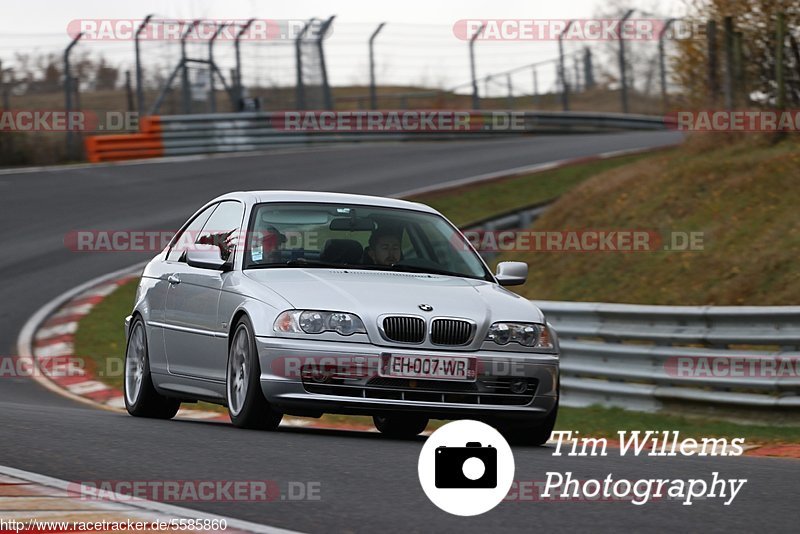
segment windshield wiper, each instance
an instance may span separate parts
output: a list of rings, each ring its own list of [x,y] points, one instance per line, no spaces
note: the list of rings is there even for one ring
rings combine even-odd
[[[412,266],[410,265],[396,264],[391,266],[386,266],[384,270],[399,271],[406,271],[416,273],[450,276],[474,279],[482,279],[475,276],[462,273],[449,271],[430,267]]]
[[[262,268],[301,267],[310,267],[333,268],[344,268],[353,267],[344,264],[314,260],[310,260],[303,258],[297,258],[283,262],[275,262],[271,263],[250,265],[248,268],[253,268],[257,269]]]
[[[305,267],[342,268],[348,267],[347,265],[339,263],[321,261],[319,260],[311,260],[304,258],[294,258],[296,259],[289,260],[283,264],[278,265]]]

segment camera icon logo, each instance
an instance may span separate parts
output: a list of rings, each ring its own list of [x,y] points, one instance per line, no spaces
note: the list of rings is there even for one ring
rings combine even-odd
[[[499,432],[487,424],[471,420],[462,420],[449,423],[439,428],[426,440],[419,457],[418,470],[421,486],[428,497],[436,506],[449,513],[461,516],[473,516],[487,512],[499,504],[508,494],[514,479],[514,459],[509,445]]]
[[[435,465],[435,487],[440,488],[493,488],[497,486],[497,451],[491,445],[483,447],[480,442],[468,442],[465,447],[451,447],[441,446],[436,448]]]

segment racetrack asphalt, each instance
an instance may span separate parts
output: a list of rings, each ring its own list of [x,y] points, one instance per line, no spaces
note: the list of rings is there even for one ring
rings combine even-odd
[[[143,420],[79,405],[54,394],[28,379],[0,377],[0,464],[67,480],[260,480],[320,482],[321,500],[265,503],[227,502],[176,504],[277,527],[310,532],[536,531],[681,530],[727,531],[794,530],[800,461],[768,458],[686,458],[620,457],[612,451],[604,458],[553,457],[547,448],[515,448],[516,479],[544,481],[546,471],[572,471],[576,478],[664,478],[709,478],[714,470],[724,478],[748,478],[748,482],[730,507],[714,499],[687,506],[668,500],[637,507],[627,502],[505,502],[486,515],[462,519],[442,512],[426,499],[417,481],[417,460],[422,441],[392,441],[371,433],[288,428],[274,433],[238,430],[224,423]],[[246,189],[304,189],[388,195],[427,185],[522,166],[619,150],[672,144],[680,138],[675,132],[639,132],[614,134],[527,137],[489,141],[365,144],[307,149],[278,150],[263,154],[129,165],[104,166],[0,175],[2,247],[0,264],[0,351],[13,355],[17,336],[27,318],[50,299],[89,279],[144,260],[153,254],[71,252],[62,243],[66,233],[79,229],[174,230],[202,203],[223,192]]]

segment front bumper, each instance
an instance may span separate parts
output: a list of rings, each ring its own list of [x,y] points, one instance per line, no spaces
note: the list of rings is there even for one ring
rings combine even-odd
[[[368,415],[403,412],[421,413],[433,418],[543,418],[556,406],[558,398],[558,359],[556,355],[489,351],[464,352],[380,347],[371,344],[259,337],[256,341],[261,367],[261,386],[267,400],[282,412],[303,415],[318,415],[325,413]],[[477,362],[477,375],[474,381],[452,381],[385,377],[378,371],[383,353],[395,353],[407,355],[447,355],[476,358]]]

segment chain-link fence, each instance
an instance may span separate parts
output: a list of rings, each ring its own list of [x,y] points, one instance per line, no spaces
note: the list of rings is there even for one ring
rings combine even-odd
[[[770,106],[782,108],[800,103],[800,52],[794,14],[787,12],[782,31],[776,34],[778,13],[730,17],[707,15],[689,23],[639,10],[618,10],[605,19],[490,21],[456,21],[452,24],[342,23],[328,16],[305,20],[178,20],[149,17],[127,22],[128,33],[103,34],[89,23],[83,33],[68,29],[66,39],[63,34],[5,36],[0,49],[0,106],[3,110],[46,109],[90,110],[100,117],[109,112],[136,111],[143,115],[303,109],[512,109],[519,110],[623,112],[661,115],[677,108]],[[57,148],[36,142],[57,158],[79,156],[80,134],[61,131]],[[0,144],[3,161],[13,161],[16,138],[7,134]],[[526,23],[538,23],[545,33],[521,36]],[[518,33],[509,37],[497,29],[515,23]],[[597,26],[616,29],[595,35],[590,31]],[[81,33],[68,53],[68,74],[64,48]],[[645,32],[626,35],[623,24]],[[109,21],[112,28],[121,27],[118,21]]]
[[[142,19],[136,22],[132,38],[116,41],[86,38],[72,53],[84,104],[104,107],[95,94],[106,90],[105,100],[116,109],[140,108],[142,113],[201,113],[243,110],[411,108],[463,108],[473,106],[473,66],[479,106],[487,108],[624,111],[623,92],[627,91],[628,111],[662,113],[661,78],[671,79],[668,71],[662,77],[658,41],[632,41],[571,39],[517,40],[510,41],[478,39],[471,57],[469,39],[459,35],[455,26],[393,23],[379,24],[337,23],[329,17],[307,20],[282,21]],[[63,92],[63,80],[47,70],[48,65],[32,68],[11,57],[3,63],[13,71],[4,75],[0,97],[31,96],[50,83],[52,93]],[[622,87],[619,51],[625,45],[626,88]],[[17,67],[30,79],[23,85],[13,75]],[[98,63],[104,61],[109,75],[97,77]],[[675,53],[667,41],[665,56]]]

